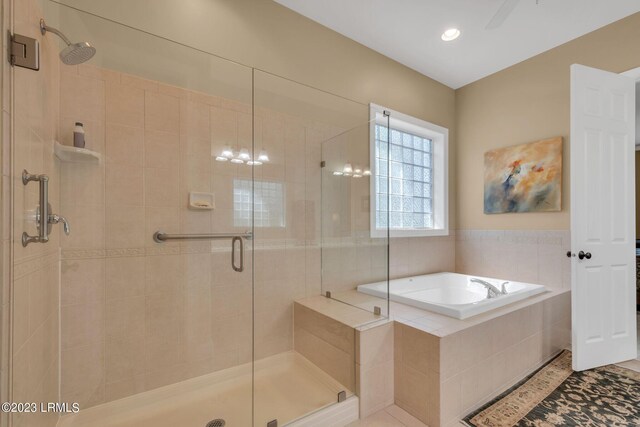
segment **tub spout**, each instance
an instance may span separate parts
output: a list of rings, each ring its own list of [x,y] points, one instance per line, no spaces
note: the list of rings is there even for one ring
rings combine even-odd
[[[506,281],[502,283],[501,288],[501,293],[504,295],[506,295],[508,292],[506,288],[506,285],[510,282]]]
[[[490,299],[495,298],[506,293],[506,290],[503,283],[503,290],[498,289],[497,287],[490,283],[484,280],[477,278],[471,278],[469,282],[476,283],[483,285],[487,290],[487,299]]]

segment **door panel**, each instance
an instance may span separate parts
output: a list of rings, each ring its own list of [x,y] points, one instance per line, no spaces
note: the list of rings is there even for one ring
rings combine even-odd
[[[574,64],[571,69],[571,193],[572,204],[571,217],[572,245],[572,308],[573,368],[580,370],[636,358],[635,279],[635,219],[631,212],[635,205],[635,153],[634,149],[635,115],[635,82],[627,77]],[[590,255],[581,259],[576,255],[581,251]]]

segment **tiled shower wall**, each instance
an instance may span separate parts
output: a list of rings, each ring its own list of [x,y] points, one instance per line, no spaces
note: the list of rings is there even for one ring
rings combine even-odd
[[[570,248],[570,232],[566,230],[549,231],[542,230],[458,230],[456,234],[456,247],[455,252],[457,272],[540,284],[547,286],[567,289],[571,288],[571,261],[566,257],[566,253]]]
[[[72,223],[72,235],[62,240],[62,280],[61,303],[62,329],[62,397],[86,407],[250,361],[252,356],[252,326],[251,247],[255,244],[255,357],[260,358],[292,349],[292,303],[295,299],[320,293],[319,217],[320,213],[320,143],[332,130],[326,125],[256,108],[256,143],[270,153],[270,162],[254,170],[258,180],[283,182],[286,194],[286,228],[256,229],[256,239],[246,243],[245,273],[231,271],[229,241],[154,243],[151,236],[156,229],[171,233],[242,232],[246,228],[234,226],[233,179],[252,179],[249,166],[217,162],[212,157],[226,145],[251,149],[252,123],[251,106],[87,65],[63,68],[60,83],[60,143],[70,144],[74,122],[84,122],[88,147],[105,155],[101,164],[62,163],[61,211]],[[215,192],[216,209],[212,211],[187,210],[188,191]]]
[[[31,216],[38,203],[38,184],[33,182],[24,187],[21,181],[22,170],[26,169],[31,173],[49,175],[49,200],[55,213],[60,209],[59,185],[60,181],[59,166],[53,155],[53,142],[56,138],[58,113],[59,75],[58,40],[50,36],[44,37],[40,34],[38,25],[42,12],[42,2],[35,0],[13,1],[14,32],[41,40],[40,71],[34,71],[17,67],[12,70],[14,78],[13,145],[10,136],[8,91],[5,79],[3,106],[3,192],[5,227],[10,227],[7,209],[13,209],[13,250],[11,326],[12,332],[12,402],[58,402],[59,366],[59,226],[54,226],[48,244],[31,244],[24,249],[21,244],[21,233],[36,234],[35,224]],[[57,414],[13,414],[13,426],[54,426],[58,418]],[[4,227],[2,235],[6,238],[12,229]],[[13,186],[13,199],[9,196],[10,186]],[[4,241],[3,252],[8,251],[8,244]],[[11,157],[13,157],[13,168],[9,170]],[[5,268],[3,274],[9,274]]]

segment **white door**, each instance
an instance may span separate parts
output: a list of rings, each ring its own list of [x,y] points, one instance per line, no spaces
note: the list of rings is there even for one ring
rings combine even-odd
[[[579,65],[571,65],[571,140],[570,145],[571,189],[572,285],[572,341],[574,370],[582,370],[631,359],[637,358],[635,299],[635,152],[635,82],[627,77]]]

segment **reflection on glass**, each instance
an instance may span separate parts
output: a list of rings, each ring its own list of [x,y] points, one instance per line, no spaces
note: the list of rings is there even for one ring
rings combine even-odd
[[[253,207],[254,223],[256,227],[285,227],[284,184],[279,182],[259,181],[255,181],[253,184],[255,191],[255,197],[253,201]],[[251,201],[252,188],[252,181],[243,179],[235,179],[233,191],[234,195],[234,227],[251,227],[252,199]]]

